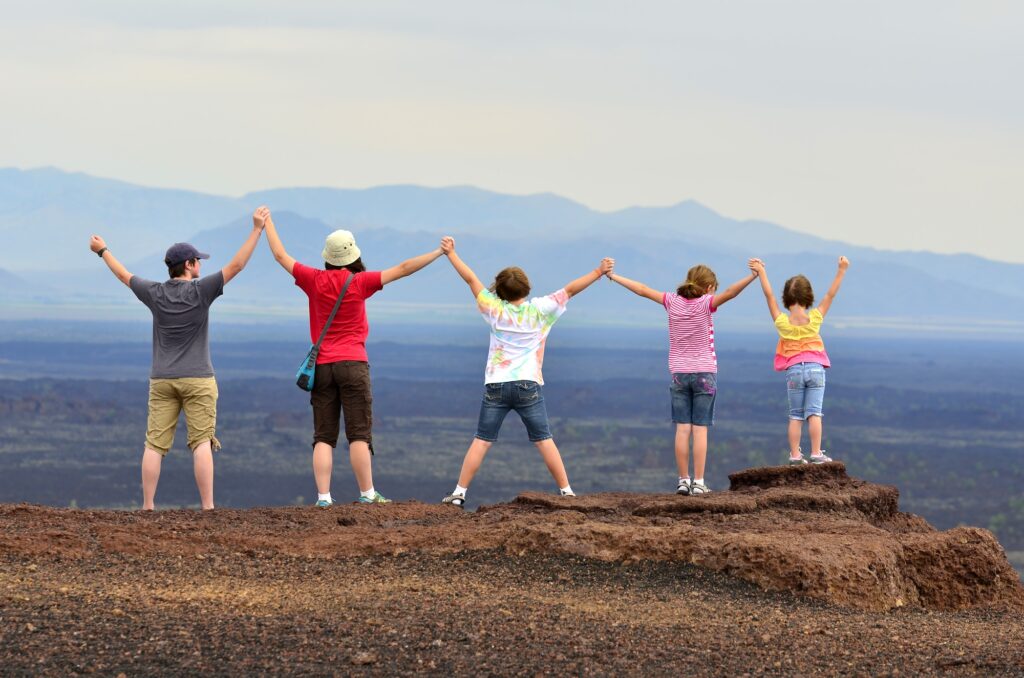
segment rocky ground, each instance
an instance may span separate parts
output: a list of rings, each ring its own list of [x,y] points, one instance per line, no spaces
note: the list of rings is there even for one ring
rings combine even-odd
[[[0,675],[332,674],[477,673],[485,674],[898,675],[1024,675],[1024,590],[991,534],[966,528],[937,533],[918,518],[897,512],[895,490],[847,478],[841,465],[814,469],[758,469],[733,476],[733,490],[698,499],[660,495],[602,495],[566,500],[532,494],[472,513],[415,502],[383,506],[161,512],[151,514],[0,505]]]

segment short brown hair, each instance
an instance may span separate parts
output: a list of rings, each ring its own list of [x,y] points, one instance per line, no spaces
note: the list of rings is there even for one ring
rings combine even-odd
[[[783,290],[783,304],[787,308],[797,304],[806,308],[810,308],[814,302],[814,294],[810,281],[802,274],[790,278],[785,282]]]
[[[529,280],[524,271],[517,267],[507,267],[498,273],[489,289],[501,299],[510,302],[525,298],[529,295],[531,288]]]
[[[168,272],[169,278],[173,279],[182,277],[184,275],[186,264],[190,263],[194,264],[197,260],[195,257],[187,260],[168,266]]]
[[[706,294],[709,288],[718,288],[718,283],[717,278],[714,272],[707,266],[703,264],[699,264],[689,269],[686,280],[677,287],[677,294],[687,299],[696,299]]]

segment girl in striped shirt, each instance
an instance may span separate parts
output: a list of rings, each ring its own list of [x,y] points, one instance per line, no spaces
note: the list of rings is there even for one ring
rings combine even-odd
[[[613,273],[607,276],[636,294],[661,304],[668,314],[669,334],[669,370],[671,374],[672,420],[676,424],[675,453],[678,469],[677,493],[684,495],[703,495],[710,492],[704,481],[708,429],[714,422],[714,409],[717,392],[717,363],[712,315],[721,305],[734,298],[757,277],[750,274],[717,295],[718,282],[714,272],[708,266],[701,264],[689,269],[686,280],[673,293],[656,291],[643,284]],[[691,435],[693,441],[694,477],[692,482],[689,475],[689,456]]]

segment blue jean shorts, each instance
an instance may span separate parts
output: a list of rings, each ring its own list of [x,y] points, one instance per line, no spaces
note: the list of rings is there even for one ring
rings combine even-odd
[[[673,373],[670,390],[672,399],[672,419],[675,424],[689,424],[708,427],[714,424],[714,417],[715,403],[717,392],[717,377],[715,373],[705,372],[698,373]]]
[[[479,417],[476,438],[490,442],[496,441],[503,421],[510,410],[515,410],[525,424],[530,442],[538,442],[552,438],[541,385],[533,381],[513,381],[501,383],[486,384]]]
[[[826,379],[825,369],[821,364],[812,362],[803,362],[795,364],[788,368],[786,372],[789,409],[789,419],[802,421],[811,416],[823,416],[822,410]]]

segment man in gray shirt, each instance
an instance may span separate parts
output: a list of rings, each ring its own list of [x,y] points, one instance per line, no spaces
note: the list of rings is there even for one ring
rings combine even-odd
[[[176,243],[168,249],[165,257],[170,279],[161,283],[134,276],[114,257],[101,237],[92,235],[90,249],[103,259],[113,274],[133,291],[136,297],[150,309],[153,319],[153,351],[148,408],[147,431],[142,463],[143,510],[152,510],[163,457],[172,446],[179,415],[184,409],[188,436],[188,447],[192,450],[195,476],[203,509],[213,509],[213,452],[221,447],[215,436],[218,391],[209,352],[208,329],[209,307],[223,292],[223,287],[241,271],[249,261],[263,230],[268,209],[260,206],[253,214],[253,228],[246,241],[228,264],[219,272],[200,278],[201,260],[210,258],[188,243]]]

